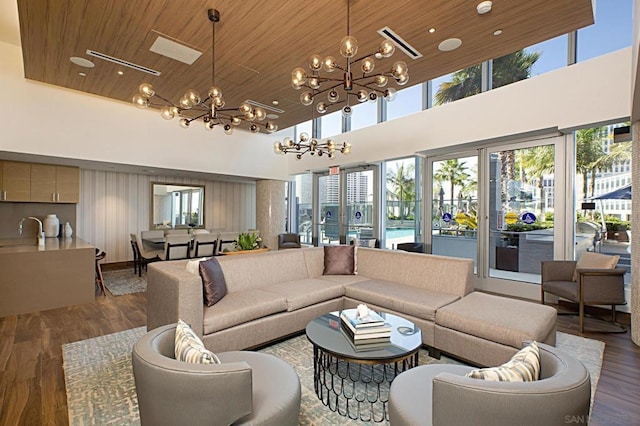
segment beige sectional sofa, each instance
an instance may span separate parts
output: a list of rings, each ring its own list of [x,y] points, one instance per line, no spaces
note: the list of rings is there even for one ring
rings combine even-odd
[[[551,345],[555,344],[555,309],[542,305],[474,292],[472,286],[473,260],[396,251],[361,248],[357,249],[357,275],[323,275],[325,250],[321,247],[263,253],[217,257],[226,281],[227,294],[212,307],[203,304],[203,288],[200,276],[187,270],[187,261],[160,262],[149,265],[147,324],[149,330],[181,319],[189,323],[202,338],[208,349],[219,352],[252,348],[302,331],[310,320],[325,313],[353,307],[360,303],[367,303],[372,308],[400,315],[414,322],[422,331],[423,343],[435,352],[441,350],[477,365],[491,365],[505,362],[519,349],[525,340],[537,340]]]

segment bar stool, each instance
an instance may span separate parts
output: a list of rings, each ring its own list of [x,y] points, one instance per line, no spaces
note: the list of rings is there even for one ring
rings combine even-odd
[[[99,262],[105,258],[107,254],[103,251],[100,251],[100,249],[96,248],[95,251],[96,252],[95,257],[95,281],[103,295],[106,296],[106,291],[102,272],[101,267]]]

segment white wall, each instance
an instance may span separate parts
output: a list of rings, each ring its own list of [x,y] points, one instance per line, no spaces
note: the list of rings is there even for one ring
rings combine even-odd
[[[185,130],[179,126],[176,120],[164,121],[155,110],[141,110],[128,103],[119,102],[24,79],[21,48],[0,41],[0,125],[2,132],[0,139],[0,150],[21,153],[139,165],[154,167],[271,179],[287,179],[287,174],[282,162],[273,158],[273,136],[239,131],[228,137],[218,128],[207,132],[199,125]]]
[[[477,95],[366,128],[347,133],[335,139],[352,143],[352,153],[348,156],[338,155],[332,160],[307,156],[298,161],[292,156],[288,158],[290,173],[295,174],[310,170],[325,169],[332,165],[357,164],[413,155],[418,152],[462,144],[495,139],[548,129],[568,130],[606,121],[620,121],[630,116],[631,58],[631,47]]]
[[[150,216],[151,182],[161,182],[205,185],[205,227],[240,232],[255,228],[256,218],[256,187],[254,183],[225,182],[113,172],[80,169],[80,202],[77,207],[77,224],[76,235],[105,251],[107,255],[105,262],[109,263],[132,260],[132,256],[128,234],[150,229]]]

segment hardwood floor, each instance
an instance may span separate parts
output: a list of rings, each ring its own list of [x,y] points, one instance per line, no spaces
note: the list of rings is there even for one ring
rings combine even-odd
[[[138,327],[146,324],[146,293],[140,293],[122,296],[97,296],[94,303],[23,315],[0,318],[0,372],[0,425],[67,425],[68,421],[61,348],[63,344]],[[591,425],[640,425],[640,348],[631,342],[629,333],[621,334],[586,333],[582,336],[604,341],[606,346],[601,377],[598,386],[591,421]],[[577,317],[558,316],[558,330],[577,335]],[[620,315],[622,323],[629,323],[628,315]],[[568,424],[577,423],[577,419],[568,419]]]

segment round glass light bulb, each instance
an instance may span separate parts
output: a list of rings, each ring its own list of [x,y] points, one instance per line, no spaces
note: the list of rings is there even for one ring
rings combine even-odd
[[[283,145],[290,148],[293,147],[294,143],[292,139],[289,137],[285,137],[283,141]]]
[[[390,102],[394,100],[397,94],[397,91],[393,88],[387,88],[384,93],[384,97],[386,101]]]
[[[242,123],[240,122],[242,121],[241,118],[235,116],[231,118],[231,124],[235,126],[237,126]]]
[[[323,65],[324,70],[328,73],[334,72],[336,70],[337,66],[337,61],[335,57],[331,56],[327,56],[324,60]]]
[[[259,130],[259,126],[254,123],[252,124],[251,125],[249,129],[252,133],[257,133]]]
[[[333,89],[329,91],[327,97],[329,102],[334,103],[338,101],[339,99],[339,93],[334,89]]]
[[[347,117],[351,116],[352,112],[352,108],[349,106],[347,105],[343,107],[341,111],[342,111],[342,115],[345,117]]]
[[[230,135],[233,133],[233,128],[230,124],[226,123],[228,124],[224,124],[223,129],[225,133],[225,134]]]
[[[370,73],[374,70],[375,66],[375,61],[372,57],[368,57],[364,59],[363,59],[361,63],[361,68],[364,74],[365,73]]]
[[[309,91],[304,91],[306,92],[302,92],[300,96],[300,101],[303,105],[307,106],[312,104],[313,102],[313,96],[311,92]]]
[[[212,98],[222,98],[222,92],[219,86],[211,86],[208,92],[208,96]]]
[[[206,121],[208,122],[204,122],[204,128],[209,131],[213,130],[214,124],[212,121]]]
[[[315,54],[310,57],[309,64],[309,68],[312,70],[317,71],[321,69],[323,65],[323,60],[321,56],[319,55]]]
[[[263,121],[266,117],[266,112],[263,108],[257,107],[254,110],[255,119],[259,121]]]
[[[305,82],[307,77],[304,69],[300,67],[296,67],[292,72],[291,77],[291,81],[293,85],[302,86]]]
[[[308,79],[308,86],[313,89],[319,89],[320,87],[320,82],[318,78],[316,77],[311,77],[309,78]]]
[[[190,124],[190,123],[187,118],[182,118],[179,122],[180,126],[184,128],[188,128]]]
[[[190,109],[193,105],[193,104],[190,99],[185,96],[184,95],[181,99],[180,97],[179,103],[180,107],[184,109]]]
[[[278,142],[275,142],[273,146],[274,150],[275,153],[279,155],[284,154],[284,148],[281,142],[277,141]]]
[[[325,102],[321,102],[317,104],[316,107],[317,112],[323,114],[327,112],[327,106]]]
[[[135,106],[142,109],[146,109],[149,105],[149,103],[148,98],[147,98],[141,94],[137,94],[133,96],[132,101]]]
[[[189,99],[192,105],[196,105],[200,103],[201,99],[199,92],[194,89],[190,89],[186,91],[184,96]]]
[[[377,75],[375,79],[375,84],[379,87],[383,87],[387,85],[388,81],[388,77],[384,75],[380,74],[381,75]]]
[[[174,118],[175,114],[172,107],[167,106],[163,106],[160,110],[161,117],[166,120],[170,120]]]
[[[368,97],[368,93],[366,90],[360,89],[356,94],[356,98],[358,101],[359,102],[363,102],[367,101]]]
[[[378,95],[377,93],[372,91],[372,92],[369,93],[369,102],[373,102],[372,103],[377,101]]]
[[[391,70],[391,74],[397,79],[408,72],[408,68],[406,62],[402,61],[397,61],[392,65]]]
[[[245,114],[252,111],[252,108],[250,104],[246,103],[242,103],[238,108],[241,113]]]
[[[377,52],[381,57],[385,58],[389,57],[393,55],[395,51],[395,45],[391,42],[388,40],[383,40],[380,45]]]
[[[358,48],[358,43],[356,38],[352,36],[346,36],[341,40],[340,47],[340,53],[343,57],[348,58],[352,58],[357,54]]]
[[[400,86],[403,86],[407,84],[409,80],[409,78],[408,74],[405,74],[400,77],[400,78],[396,80],[396,84]]]
[[[274,133],[276,130],[277,132],[278,127],[275,123],[271,122],[267,122],[265,126],[266,131],[269,133]]]
[[[307,133],[303,132],[299,134],[299,139],[301,142],[305,142],[308,141],[309,137],[309,135]]]
[[[139,87],[139,93],[143,96],[147,98],[152,97],[155,95],[155,91],[152,85],[148,83],[142,83]]]
[[[253,111],[250,111],[244,114],[244,116],[245,120],[249,121],[253,121],[255,119],[255,115]]]
[[[213,105],[217,108],[222,108],[225,106],[225,102],[223,99],[219,97],[215,97],[214,99],[213,97]]]

